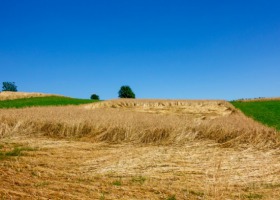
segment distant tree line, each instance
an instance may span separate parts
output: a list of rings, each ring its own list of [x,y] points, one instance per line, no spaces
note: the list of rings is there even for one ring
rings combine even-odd
[[[123,87],[122,85],[118,93],[118,97],[121,98],[132,98],[134,99],[136,97],[135,94],[130,87],[131,86],[125,85]],[[16,82],[3,82],[2,91],[8,91],[17,92],[17,87],[15,83]],[[95,100],[100,100],[99,95],[95,94],[92,94],[90,98],[90,99]]]
[[[122,85],[118,93],[118,97],[121,98],[134,98],[132,99],[136,98],[136,95],[135,94],[130,87],[131,86],[125,85],[123,87]],[[99,100],[99,96],[96,94],[92,94],[90,98],[93,100]]]
[[[257,97],[253,98],[242,98],[234,100],[232,100],[232,102],[239,101],[248,101],[259,100],[266,99],[266,97]]]

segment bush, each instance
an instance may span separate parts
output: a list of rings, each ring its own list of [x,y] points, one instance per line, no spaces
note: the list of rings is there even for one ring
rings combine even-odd
[[[92,94],[90,98],[93,100],[99,100],[99,96],[96,94]]]
[[[122,86],[119,91],[118,94],[119,94],[119,98],[135,98],[135,95],[131,88],[128,86]]]
[[[11,91],[16,92],[17,90],[17,85],[16,87],[15,82],[3,82],[2,91]]]

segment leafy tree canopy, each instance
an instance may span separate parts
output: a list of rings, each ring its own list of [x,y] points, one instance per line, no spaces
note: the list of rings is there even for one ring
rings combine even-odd
[[[91,97],[92,100],[99,100],[99,96],[96,94],[92,94]]]
[[[16,92],[17,90],[17,85],[16,87],[15,82],[3,82],[2,91],[11,91]]]
[[[128,86],[122,86],[119,91],[118,94],[119,94],[119,98],[135,98],[135,95],[131,88]]]

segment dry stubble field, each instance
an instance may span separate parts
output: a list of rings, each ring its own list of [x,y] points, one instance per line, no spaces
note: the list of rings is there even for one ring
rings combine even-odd
[[[7,91],[3,92],[0,92],[0,100],[10,100],[26,98],[36,97],[40,97],[53,96],[53,94],[38,93],[32,92],[34,93],[20,92],[12,92]],[[58,96],[57,94],[56,96]]]
[[[0,150],[6,152],[16,147],[22,148],[20,156],[7,158],[0,160],[0,198],[5,199],[160,199],[164,200],[181,199],[280,199],[280,164],[279,133],[275,130],[264,126],[246,117],[227,102],[222,101],[142,100],[114,100],[81,106],[45,107],[0,110]]]

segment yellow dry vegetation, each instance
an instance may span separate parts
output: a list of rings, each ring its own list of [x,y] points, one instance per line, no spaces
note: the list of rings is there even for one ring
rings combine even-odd
[[[19,157],[0,160],[0,197],[7,199],[163,199],[280,199],[280,168],[279,133],[274,129],[266,127],[245,116],[226,101],[215,100],[211,101],[201,100],[115,100],[79,106],[50,107],[14,109],[0,109],[0,151],[12,145],[19,145],[34,148],[36,151],[26,151]]]
[[[191,114],[192,116],[191,118],[197,117],[196,115],[201,115],[199,116],[208,115],[214,116],[219,115],[227,115],[232,113],[233,107],[224,101],[216,100],[184,100],[167,100],[145,99],[138,100],[132,99],[115,99],[117,100],[106,101],[96,104],[91,104],[84,107],[88,109],[105,108],[112,108],[127,109],[140,112],[153,113],[158,113],[181,114]]]
[[[55,95],[42,93],[38,93],[32,92],[34,93],[26,92],[12,92],[6,91],[4,92],[0,92],[0,101],[3,100],[10,100],[26,98],[37,97],[53,96]]]

